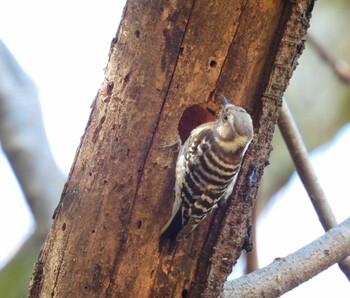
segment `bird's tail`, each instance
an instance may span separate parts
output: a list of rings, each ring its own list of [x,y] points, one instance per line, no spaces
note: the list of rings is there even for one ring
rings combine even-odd
[[[174,214],[163,228],[161,232],[160,239],[160,249],[164,246],[167,241],[169,241],[174,244],[175,244],[176,240],[176,238],[182,228],[182,219],[181,208],[179,208],[177,212]]]
[[[179,242],[187,239],[188,237],[193,231],[199,225],[200,221],[206,217],[206,215],[202,216],[204,217],[196,218],[190,218],[189,220],[183,228],[177,233],[176,237],[176,241]]]

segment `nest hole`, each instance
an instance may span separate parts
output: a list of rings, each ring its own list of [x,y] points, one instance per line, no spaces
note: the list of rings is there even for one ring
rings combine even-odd
[[[190,134],[192,130],[199,126],[200,125],[207,122],[214,121],[215,119],[215,115],[211,114],[208,110],[199,105],[193,105],[184,110],[179,122],[178,126],[178,130],[182,143],[184,143]]]

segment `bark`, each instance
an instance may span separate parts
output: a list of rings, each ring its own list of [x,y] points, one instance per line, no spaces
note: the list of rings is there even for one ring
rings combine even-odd
[[[251,228],[250,220],[256,192],[271,150],[271,142],[283,93],[301,52],[313,4],[311,0],[294,3],[286,1],[135,1],[129,0],[126,5],[120,27],[112,45],[105,79],[94,103],[89,121],[54,219],[54,223],[40,254],[33,276],[29,297],[98,297],[218,297],[225,280],[243,249],[250,249],[249,232]],[[232,199],[203,222],[190,239],[172,248],[159,250],[159,232],[170,216],[173,199],[174,168],[176,151],[160,147],[176,141],[178,132],[183,140],[194,124],[206,121],[220,108],[218,94],[224,94],[235,104],[245,107],[254,119],[255,137],[247,153]]]

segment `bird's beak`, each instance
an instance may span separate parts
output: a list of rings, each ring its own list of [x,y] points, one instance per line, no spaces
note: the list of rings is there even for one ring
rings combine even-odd
[[[221,95],[222,103],[224,108],[227,104],[229,104],[228,100],[227,99],[224,95]]]

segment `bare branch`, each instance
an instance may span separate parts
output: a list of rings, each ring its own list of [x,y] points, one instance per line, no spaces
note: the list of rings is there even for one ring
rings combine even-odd
[[[324,229],[326,231],[334,227],[337,223],[336,219],[319,182],[315,172],[309,159],[307,149],[306,149],[301,136],[290,112],[286,101],[284,100],[280,111],[280,115],[278,121],[278,125],[295,165],[296,169],[313,205],[315,210]],[[341,262],[339,265],[341,269],[350,281],[350,259],[348,258]]]
[[[256,233],[257,219],[258,213],[257,215],[257,210],[254,206],[252,217],[252,234],[251,232],[252,243],[254,243],[254,249],[245,255],[247,264],[246,262],[245,274],[247,274],[255,271],[259,268],[258,253],[257,253],[259,249],[257,244]],[[259,200],[258,196],[257,200]],[[259,196],[259,192],[258,195]]]
[[[52,156],[46,136],[41,113],[40,106],[35,85],[31,79],[27,76],[3,43],[0,40],[0,139],[3,149],[6,154],[19,182],[36,221],[37,225],[36,234],[43,241],[51,224],[51,217],[54,206],[57,204],[64,182],[64,177],[57,167]]]
[[[301,136],[291,114],[286,101],[284,99],[280,112],[278,123],[279,128],[295,165],[297,171],[305,187],[317,213],[324,229],[328,230],[337,224],[335,217],[315,173],[308,155],[307,149],[306,149]]]
[[[277,297],[283,294],[315,276],[335,263],[340,261],[350,254],[350,217],[341,224],[332,229],[316,240],[292,254],[282,258],[277,258],[269,265],[250,274],[226,283],[224,292],[221,297]]]
[[[312,46],[316,51],[321,58],[322,59],[328,64],[340,80],[347,84],[350,84],[350,67],[348,63],[346,61],[337,59],[330,54],[312,35],[308,34],[307,39],[307,40]]]

